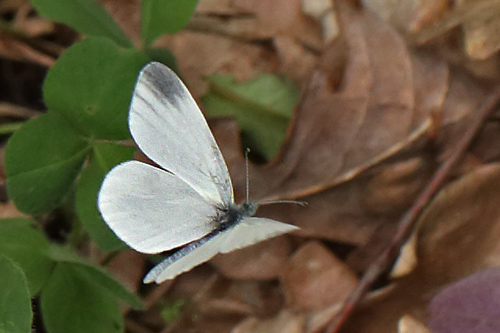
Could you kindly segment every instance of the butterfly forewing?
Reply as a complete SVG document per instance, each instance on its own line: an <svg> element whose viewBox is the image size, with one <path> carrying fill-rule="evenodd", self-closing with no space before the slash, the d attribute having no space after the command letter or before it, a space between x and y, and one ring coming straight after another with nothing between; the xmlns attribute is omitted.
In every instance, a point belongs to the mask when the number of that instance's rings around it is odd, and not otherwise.
<svg viewBox="0 0 500 333"><path fill-rule="evenodd" d="M129 161L116 166L106 177L99 193L98 206L106 222L116 235L132 248L144 253L159 253L185 244L202 237L211 231L216 227L214 223L216 212L215 207L207 202L192 188L182 180L176 176L163 170L138 161Z"/></svg>
<svg viewBox="0 0 500 333"><path fill-rule="evenodd" d="M136 85L130 108L129 123L131 133L139 148L152 160L165 169L173 173L185 181L209 202L215 205L226 207L233 202L233 191L226 164L202 114L191 95L175 73L165 66L158 63L151 63L142 70Z"/></svg>
<svg viewBox="0 0 500 333"><path fill-rule="evenodd" d="M188 245L184 248L180 249L179 252L167 258L152 269L146 276L143 281L145 283L149 283L153 282L160 283L166 280L172 279L181 273L186 272L199 265L213 258L219 251L219 245L224 237L224 233L218 233L208 241L200 240Z"/></svg>

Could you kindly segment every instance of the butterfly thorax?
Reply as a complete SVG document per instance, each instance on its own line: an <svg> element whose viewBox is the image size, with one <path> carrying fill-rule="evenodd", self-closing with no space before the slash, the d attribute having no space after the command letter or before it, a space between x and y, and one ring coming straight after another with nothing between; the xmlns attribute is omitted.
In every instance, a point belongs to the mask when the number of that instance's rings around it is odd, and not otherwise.
<svg viewBox="0 0 500 333"><path fill-rule="evenodd" d="M256 213L258 206L258 202L248 201L250 202L245 202L238 204L232 204L228 207L220 211L218 218L218 222L224 225L233 225L239 222L243 218L247 216L252 216Z"/></svg>

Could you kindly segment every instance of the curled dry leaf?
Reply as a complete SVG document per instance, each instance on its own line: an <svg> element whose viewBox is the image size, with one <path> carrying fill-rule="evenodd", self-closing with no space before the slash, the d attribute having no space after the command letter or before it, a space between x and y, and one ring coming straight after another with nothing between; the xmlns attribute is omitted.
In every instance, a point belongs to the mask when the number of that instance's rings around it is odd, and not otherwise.
<svg viewBox="0 0 500 333"><path fill-rule="evenodd" d="M333 2L326 0L302 0L302 9L305 14L313 18L321 24L323 38L326 43L330 42L338 36L339 32L334 8L333 7Z"/></svg>
<svg viewBox="0 0 500 333"><path fill-rule="evenodd" d="M398 326L398 333L431 333L431 331L421 322L410 316L404 315L400 320Z"/></svg>
<svg viewBox="0 0 500 333"><path fill-rule="evenodd" d="M281 277L282 287L289 307L297 311L309 311L322 309L332 304L339 303L345 300L357 283L357 278L347 266L333 255L330 251L317 241L310 241L299 248L290 261L287 268L283 272Z"/></svg>
<svg viewBox="0 0 500 333"><path fill-rule="evenodd" d="M416 267L417 263L416 249L417 243L417 239L414 233L405 243L401 248L399 257L397 259L391 272L391 278L394 279L399 278L408 274Z"/></svg>

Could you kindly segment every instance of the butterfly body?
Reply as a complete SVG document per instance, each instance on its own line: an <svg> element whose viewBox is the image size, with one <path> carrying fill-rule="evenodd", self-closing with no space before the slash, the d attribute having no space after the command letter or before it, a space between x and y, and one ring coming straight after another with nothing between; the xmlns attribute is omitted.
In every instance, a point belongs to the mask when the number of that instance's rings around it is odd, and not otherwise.
<svg viewBox="0 0 500 333"><path fill-rule="evenodd" d="M217 219L218 224L224 225L226 224L233 225L241 220L245 217L253 216L256 212L259 205L258 202L248 201L249 202L244 202L240 204L231 204L226 208L220 210Z"/></svg>

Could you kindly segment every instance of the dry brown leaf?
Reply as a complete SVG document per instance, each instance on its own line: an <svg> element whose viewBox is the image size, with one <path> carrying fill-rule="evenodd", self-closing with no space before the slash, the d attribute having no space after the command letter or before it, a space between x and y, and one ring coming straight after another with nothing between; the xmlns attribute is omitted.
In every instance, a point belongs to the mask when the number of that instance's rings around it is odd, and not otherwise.
<svg viewBox="0 0 500 333"><path fill-rule="evenodd" d="M500 234L500 207L497 202L500 191L500 165L493 164L479 168L463 177L443 190L423 216L417 231L417 245L418 269L431 281L442 284L452 282L482 269L500 265L500 247L498 241Z"/></svg>
<svg viewBox="0 0 500 333"><path fill-rule="evenodd" d="M233 5L234 1L232 0L200 0L197 6L196 11L198 13L214 15L243 15L248 13Z"/></svg>
<svg viewBox="0 0 500 333"><path fill-rule="evenodd" d="M466 51L469 56L474 59L485 59L491 56L500 49L500 37L498 33L500 29L500 22L498 19L500 15L500 1L485 1L483 5L480 9L478 8L477 14L464 21L463 26ZM479 6L479 4L473 4Z"/></svg>
<svg viewBox="0 0 500 333"><path fill-rule="evenodd" d="M287 236L283 236L277 238L271 239L240 250L225 254L219 254L211 261L226 277L236 279L246 279L267 280L277 278L288 261L292 248L289 240Z"/></svg>
<svg viewBox="0 0 500 333"><path fill-rule="evenodd" d="M485 100L488 93L488 89L472 80L470 76L462 72L451 72L448 92L442 107L442 114L441 112L442 121L446 126L446 130L441 130L438 139L441 145L446 152L445 156L449 151L454 149L458 141L463 135L465 129L469 127L471 117L476 115L472 112L477 109L481 102Z"/></svg>
<svg viewBox="0 0 500 333"><path fill-rule="evenodd" d="M54 22L48 20L37 16L30 15L33 10L32 6L29 2L19 1L20 6L17 9L14 17L11 23L11 27L15 32L21 33L27 37L35 37L50 33L54 31L55 26Z"/></svg>
<svg viewBox="0 0 500 333"><path fill-rule="evenodd" d="M231 73L235 74L237 80L246 80L263 71L270 71L273 65L269 62L258 62L257 59L268 58L269 52L259 46L211 34L185 32L181 32L172 37L167 46L170 46L172 51L179 60L178 63L183 74L183 78L189 83L191 93L195 96L201 96L208 91L208 82L203 77L217 73ZM162 41L158 44L163 46ZM205 57L204 54L209 55Z"/></svg>
<svg viewBox="0 0 500 333"><path fill-rule="evenodd" d="M313 312L308 313L307 320L306 328L305 333L315 333L319 332L324 329L333 317L339 312L342 307L342 303L337 303L319 311Z"/></svg>
<svg viewBox="0 0 500 333"><path fill-rule="evenodd" d="M112 259L106 267L113 277L122 284L126 286L129 291L137 292L143 278L145 265L145 257L136 251L129 250L121 252Z"/></svg>
<svg viewBox="0 0 500 333"><path fill-rule="evenodd" d="M403 315L412 315L418 320L425 322L427 314L426 306L434 294L446 285L482 269L500 266L500 247L498 241L500 234L500 205L498 205L498 195L500 191L500 164L493 164L479 168L447 186L441 191L428 208L420 220L416 233L417 243L417 265L412 273L394 282L391 288L365 302L354 315L342 332L355 332L359 333L372 332L397 332L398 322Z"/></svg>
<svg viewBox="0 0 500 333"><path fill-rule="evenodd" d="M500 123L494 119L498 119L498 115L494 115L490 121L485 124L483 129L476 140L471 148L471 152L475 158L479 159L483 163L493 162L494 161L499 160L500 154L500 149L499 145L493 143L500 142Z"/></svg>
<svg viewBox="0 0 500 333"><path fill-rule="evenodd" d="M437 1L433 0L419 1L408 0L395 2L391 0L363 0L365 4L399 29L416 37L418 43L424 43L443 35L451 29L461 25L463 30L465 42L465 50L471 59L485 59L491 56L500 49L500 39L497 34L500 27L498 19L500 12L500 1L496 0L464 1L455 2L452 7L448 1L442 0Z"/></svg>
<svg viewBox="0 0 500 333"><path fill-rule="evenodd" d="M400 283L375 294L364 301L356 310L353 315L339 332L342 333L397 333L399 320L405 315L409 315L422 322L426 322L426 306L430 299L430 291L433 291L426 285L421 285L421 281L413 281L407 280L403 283Z"/></svg>
<svg viewBox="0 0 500 333"><path fill-rule="evenodd" d="M28 38L35 37L50 33L54 31L55 23L48 20L32 14L33 7L28 0L5 0L0 3L0 14L4 17L12 17L3 27L5 30L10 31Z"/></svg>
<svg viewBox="0 0 500 333"><path fill-rule="evenodd" d="M363 4L386 20L390 22L400 30L407 33L417 33L426 27L440 20L447 11L449 6L449 2L445 0L424 0L420 1L408 0L397 1L391 0L362 0Z"/></svg>
<svg viewBox="0 0 500 333"><path fill-rule="evenodd" d="M140 46L140 17L142 0L97 0L112 17L117 22L119 26L132 41L135 45Z"/></svg>
<svg viewBox="0 0 500 333"><path fill-rule="evenodd" d="M301 6L301 0L276 0L272 1L250 0L235 0L234 5L254 15L258 19L260 30L269 32L274 36L285 35L292 36L308 47L318 50L322 49L323 43L321 36L321 29L318 24L309 19L302 13Z"/></svg>
<svg viewBox="0 0 500 333"><path fill-rule="evenodd" d="M420 157L408 158L402 161L392 163L388 163L383 166L373 170L374 177L368 182L366 190L360 200L365 211L375 214L391 214L395 215L402 214L413 202L413 200L426 184L434 165L430 160Z"/></svg>
<svg viewBox="0 0 500 333"><path fill-rule="evenodd" d="M310 241L302 246L293 256L281 276L282 287L289 307L296 311L310 311L322 309L332 304L339 303L345 300L357 283L357 278L344 263L338 259L326 248L320 243L316 241Z"/></svg>
<svg viewBox="0 0 500 333"><path fill-rule="evenodd" d="M493 53L497 52L500 47L500 40L498 37L498 20L494 19L500 14L500 2L497 0L484 0L480 1L468 1L458 2L454 9L448 14L444 20L422 31L418 38L419 42L424 42L430 39L443 34L448 30L459 25L463 26L466 50L469 56L474 59L484 59L491 56Z"/></svg>
<svg viewBox="0 0 500 333"><path fill-rule="evenodd" d="M289 36L279 36L274 39L274 45L276 49L277 55L280 58L278 71L293 80L301 83L306 81L317 62L317 57L309 50Z"/></svg>
<svg viewBox="0 0 500 333"><path fill-rule="evenodd" d="M11 35L4 32L0 31L0 56L5 58L14 60L19 61L30 62L44 66L49 67L55 62L55 58L52 56L41 52L32 47L26 43L20 40L15 38Z"/></svg>
<svg viewBox="0 0 500 333"><path fill-rule="evenodd" d="M383 22L368 14L345 9L339 12L342 30L350 53L348 58L351 60L345 71L342 90L337 93L331 91L327 80L318 73L314 87L309 93L295 119L296 126L292 132L287 152L280 163L274 167L264 179L267 186L257 186L260 191L273 189L273 194L282 197L310 194L329 187L343 180L351 178L370 165L393 153L402 143L409 139L416 128L411 128L414 115L414 93L411 58L402 39ZM264 196L265 192L258 196Z"/></svg>
<svg viewBox="0 0 500 333"><path fill-rule="evenodd" d="M236 326L231 332L234 333L255 333L276 332L299 333L303 333L304 331L306 319L304 315L293 313L287 310L282 310L276 317L268 319L264 319L252 317L246 319Z"/></svg>
<svg viewBox="0 0 500 333"><path fill-rule="evenodd" d="M172 287L167 297L177 299L186 299L190 300L183 312L182 316L172 328L177 332L185 332L191 330L206 332L211 332L204 323L226 327L220 332L229 332L231 328L246 317L270 317L276 315L283 306L283 298L276 283L266 283L255 281L235 281L219 278L215 276L209 277L204 274L200 275L189 273L181 276Z"/></svg>
<svg viewBox="0 0 500 333"><path fill-rule="evenodd" d="M1 219L10 218L28 218L29 216L19 211L12 202L7 202L9 203L0 203L0 217Z"/></svg>
<svg viewBox="0 0 500 333"><path fill-rule="evenodd" d="M423 134L428 125L429 114L438 110L447 90L448 70L445 63L435 60L424 54L416 55L412 58L403 41L389 26L372 16L346 8L339 10L345 41L348 48L350 62L346 68L340 92L332 92L325 77L318 73L315 82L296 117L283 157L277 164L263 168L250 168L250 180L252 196L256 198L268 197L281 198L309 195L306 199L314 209L291 207L286 209L265 207L263 212L267 215L302 226L302 235L328 238L358 244L366 242L380 223L387 223L387 217L376 216L362 208L361 196L366 194L366 181L360 181L350 185L332 187L355 177L374 164L400 151ZM244 189L244 166L239 153L239 161L228 159L237 194ZM407 200L411 201L413 189L405 192ZM226 142L219 141L223 147Z"/></svg>
<svg viewBox="0 0 500 333"><path fill-rule="evenodd" d="M219 17L211 15L212 14L206 15L195 14L190 21L186 28L186 29L196 33L209 33L218 35L227 38L231 38L250 41L261 41L270 40L275 37L276 33L275 31L268 29L262 29L262 25L256 17L247 14L242 16L231 17L229 20L224 17Z"/></svg>

